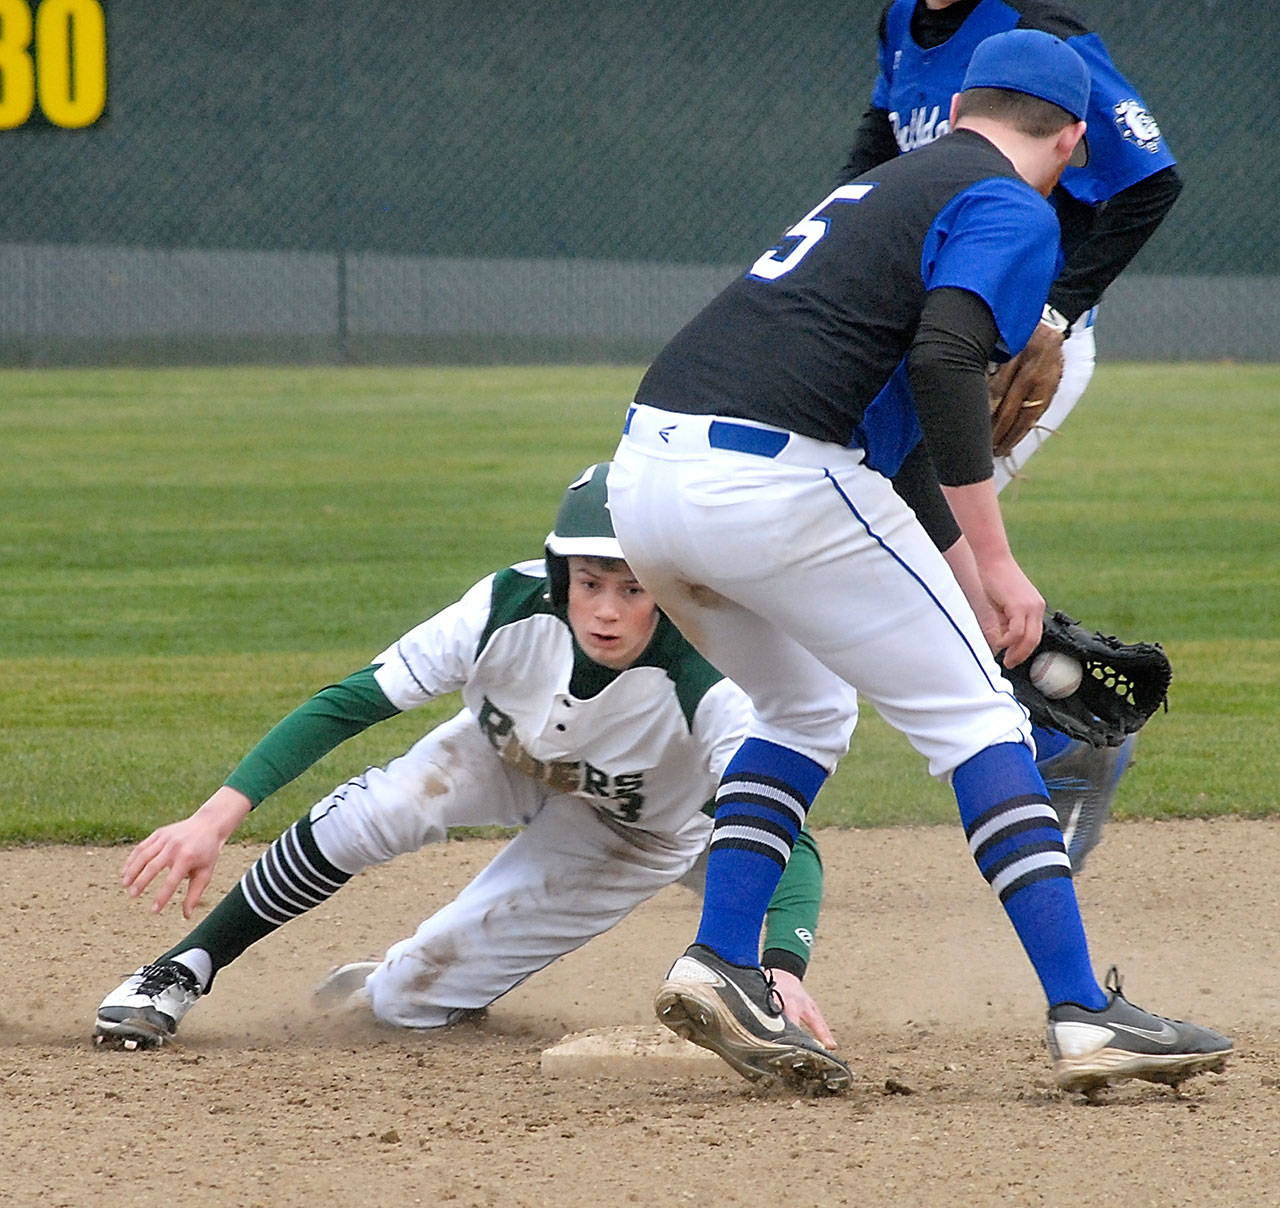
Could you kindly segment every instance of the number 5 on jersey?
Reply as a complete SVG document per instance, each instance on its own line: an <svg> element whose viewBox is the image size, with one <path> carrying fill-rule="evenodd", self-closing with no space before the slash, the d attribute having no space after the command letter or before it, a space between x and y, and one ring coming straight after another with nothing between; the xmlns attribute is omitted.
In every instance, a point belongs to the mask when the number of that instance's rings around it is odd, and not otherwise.
<svg viewBox="0 0 1280 1208"><path fill-rule="evenodd" d="M874 188L875 184L847 184L839 187L823 200L800 221L790 228L778 245L761 256L752 266L747 275L760 280L773 281L793 270L826 234L831 220L818 216L834 204L858 202Z"/></svg>

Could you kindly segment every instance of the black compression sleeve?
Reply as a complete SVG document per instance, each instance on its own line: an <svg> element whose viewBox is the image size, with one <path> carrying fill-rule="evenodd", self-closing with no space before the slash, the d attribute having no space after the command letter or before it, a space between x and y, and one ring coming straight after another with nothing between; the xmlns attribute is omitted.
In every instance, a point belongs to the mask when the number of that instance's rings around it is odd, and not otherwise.
<svg viewBox="0 0 1280 1208"><path fill-rule="evenodd" d="M960 538L961 531L940 488L935 470L926 445L922 440L907 456L893 480L894 489L911 508L939 550L946 551Z"/></svg>
<svg viewBox="0 0 1280 1208"><path fill-rule="evenodd" d="M1064 269L1050 290L1049 302L1072 322L1098 302L1104 291L1129 263L1161 223L1179 196L1183 183L1175 168L1170 166L1121 191L1105 204L1088 234L1075 247L1070 247Z"/></svg>
<svg viewBox="0 0 1280 1208"><path fill-rule="evenodd" d="M998 337L997 325L986 303L978 295L954 287L929 291L907 362L909 381L924 439L941 484L958 486L985 480L993 473L990 414L985 371Z"/></svg>
<svg viewBox="0 0 1280 1208"><path fill-rule="evenodd" d="M887 110L871 107L864 113L846 162L836 178L836 185L847 183L863 173L897 156L898 146L894 137Z"/></svg>

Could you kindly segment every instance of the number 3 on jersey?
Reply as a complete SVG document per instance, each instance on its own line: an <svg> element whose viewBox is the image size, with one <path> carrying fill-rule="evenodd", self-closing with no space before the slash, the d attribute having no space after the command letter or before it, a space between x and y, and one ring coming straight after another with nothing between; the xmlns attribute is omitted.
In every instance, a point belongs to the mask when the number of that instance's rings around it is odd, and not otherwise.
<svg viewBox="0 0 1280 1208"><path fill-rule="evenodd" d="M875 184L847 184L839 187L821 202L800 221L790 228L778 245L761 256L752 266L747 275L753 278L769 281L776 280L795 268L826 234L831 220L818 216L834 204L858 202L874 188Z"/></svg>

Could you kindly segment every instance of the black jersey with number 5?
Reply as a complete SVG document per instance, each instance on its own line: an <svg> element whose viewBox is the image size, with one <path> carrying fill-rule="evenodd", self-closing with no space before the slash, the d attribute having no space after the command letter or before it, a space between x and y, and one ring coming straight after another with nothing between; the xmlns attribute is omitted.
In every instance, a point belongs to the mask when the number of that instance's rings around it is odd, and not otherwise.
<svg viewBox="0 0 1280 1208"><path fill-rule="evenodd" d="M673 337L642 379L635 402L677 412L724 415L758 421L826 441L868 448L869 462L891 471L919 434L901 366L910 348L928 290L960 288L981 296L994 316L1001 344L997 358L1020 351L1037 322L1060 259L1059 228L1053 210L991 142L972 131L960 130L917 152L885 163L831 193Z"/></svg>

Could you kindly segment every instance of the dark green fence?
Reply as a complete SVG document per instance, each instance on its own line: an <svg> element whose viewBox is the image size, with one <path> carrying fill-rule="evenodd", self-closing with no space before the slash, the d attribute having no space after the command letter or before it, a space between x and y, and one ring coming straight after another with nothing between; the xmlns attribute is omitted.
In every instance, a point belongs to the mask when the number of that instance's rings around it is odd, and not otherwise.
<svg viewBox="0 0 1280 1208"><path fill-rule="evenodd" d="M76 130L36 123L0 133L0 362L238 357L643 356L826 189L843 156L874 77L874 27L882 1L569 4L400 0L171 3L167 0L108 0L108 107L98 124ZM1124 356L1274 356L1280 311L1280 144L1272 134L1280 69L1280 6L1218 0L1078 4L1143 93L1178 156L1188 186L1173 214L1115 289L1100 339Z"/></svg>

